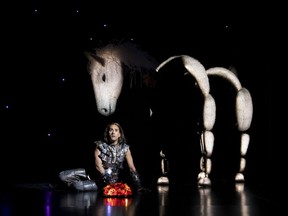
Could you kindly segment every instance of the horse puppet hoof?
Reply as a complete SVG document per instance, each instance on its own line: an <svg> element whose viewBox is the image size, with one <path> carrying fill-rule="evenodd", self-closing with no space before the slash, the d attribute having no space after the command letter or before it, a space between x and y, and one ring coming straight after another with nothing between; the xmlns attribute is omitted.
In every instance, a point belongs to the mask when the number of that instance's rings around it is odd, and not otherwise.
<svg viewBox="0 0 288 216"><path fill-rule="evenodd" d="M158 178L157 183L159 185L168 185L169 184L169 180L168 177L162 176Z"/></svg>

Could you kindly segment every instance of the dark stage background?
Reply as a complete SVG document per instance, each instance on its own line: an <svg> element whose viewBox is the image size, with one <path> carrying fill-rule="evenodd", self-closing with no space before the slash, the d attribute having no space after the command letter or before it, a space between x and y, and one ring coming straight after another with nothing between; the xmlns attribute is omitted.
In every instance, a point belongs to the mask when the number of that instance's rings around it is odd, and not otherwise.
<svg viewBox="0 0 288 216"><path fill-rule="evenodd" d="M4 23L1 37L4 45L2 51L4 57L1 75L0 109L1 113L1 180L7 182L45 182L54 181L61 170L85 166L89 171L93 171L93 156L94 140L101 139L106 124L111 121L117 121L123 126L132 149L136 166L147 184L155 183L160 174L160 158L159 151L164 147L170 163L172 181L196 181L200 161L199 128L198 124L201 111L201 98L194 84L193 77L181 76L176 72L163 76L154 89L144 87L139 80L131 87L127 76L118 103L116 113L108 117L101 116L97 111L92 85L87 69L88 61L83 53L110 42L124 40L130 40L161 62L174 55L186 54L200 61L206 69L214 67L236 68L241 85L249 90L253 98L254 113L251 127L248 132L251 138L247 156L246 178L248 182L265 183L270 181L276 155L270 140L270 78L268 68L261 66L269 62L263 55L270 45L263 32L263 26L269 27L259 12L253 8L240 5L218 5L186 7L182 5L167 5L166 9L144 4L120 9L120 5L98 5L92 2L74 1L63 5L36 1L9 7L4 12ZM234 109L235 97L232 87L220 80L213 80L210 91L215 94L217 109L217 117L214 129L215 145L212 160L212 181L231 181L238 168L240 135L237 131ZM151 104L154 109L152 117L148 117ZM266 40L266 44L263 48L262 40ZM241 13L235 10L241 6Z"/></svg>

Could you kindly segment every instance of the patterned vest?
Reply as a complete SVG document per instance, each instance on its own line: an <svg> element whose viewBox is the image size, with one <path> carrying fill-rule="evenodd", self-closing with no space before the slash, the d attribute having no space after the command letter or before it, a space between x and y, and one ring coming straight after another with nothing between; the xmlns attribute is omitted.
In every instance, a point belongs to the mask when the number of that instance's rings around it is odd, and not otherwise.
<svg viewBox="0 0 288 216"><path fill-rule="evenodd" d="M99 156L102 161L102 162L104 169L111 169L112 173L112 177L115 182L117 182L118 181L120 169L123 169L123 163L125 159L126 154L129 149L129 145L126 144L116 145L96 142L97 147L100 151L101 152Z"/></svg>

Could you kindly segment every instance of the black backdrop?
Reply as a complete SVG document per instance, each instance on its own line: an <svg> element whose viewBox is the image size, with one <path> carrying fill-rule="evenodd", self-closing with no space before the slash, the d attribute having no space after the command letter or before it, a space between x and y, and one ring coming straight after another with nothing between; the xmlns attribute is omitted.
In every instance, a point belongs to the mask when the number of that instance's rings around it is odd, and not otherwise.
<svg viewBox="0 0 288 216"><path fill-rule="evenodd" d="M53 181L62 169L84 166L93 171L93 141L102 137L105 125L111 121L117 121L122 124L134 154L136 165L147 182L155 182L160 172L160 163L159 150L165 147L165 151L171 162L171 178L176 181L195 181L199 170L200 151L199 140L199 116L201 116L201 98L194 84L195 80L191 77L172 72L171 77L167 74L158 85L156 93L144 88L137 84L131 89L126 79L118 103L116 113L109 117L104 117L97 113L91 82L87 70L87 60L83 53L99 45L110 41L131 38L144 49L161 62L174 55L184 54L192 56L201 62L206 69L217 66L226 67L235 66L241 84L250 91L253 101L254 113L251 127L248 132L251 138L247 156L247 180L253 182L261 182L273 178L269 173L275 167L277 156L270 140L271 125L270 120L270 72L267 67L269 60L265 54L271 43L265 32L270 28L260 14L256 17L254 8L248 7L240 15L234 10L225 8L214 10L203 7L193 13L179 6L159 11L156 8L142 11L129 9L129 17L123 16L124 10L114 16L105 16L96 12L98 7L91 3L65 5L26 4L22 7L8 7L4 15L7 21L3 26L2 41L4 45L2 51L4 56L1 83L1 160L2 180L6 182L26 182ZM214 79L211 90L217 99L217 121L214 129L215 145L212 161L213 177L221 181L223 177L230 179L237 165L239 144L239 135L236 129L234 111L234 92L229 85ZM171 15L176 9L182 11L181 16ZM154 111L151 119L149 108L152 103ZM102 23L108 23L112 28L102 28ZM75 14L78 5L81 13ZM263 47L262 40L268 42ZM38 8L39 12L35 13L34 8Z"/></svg>

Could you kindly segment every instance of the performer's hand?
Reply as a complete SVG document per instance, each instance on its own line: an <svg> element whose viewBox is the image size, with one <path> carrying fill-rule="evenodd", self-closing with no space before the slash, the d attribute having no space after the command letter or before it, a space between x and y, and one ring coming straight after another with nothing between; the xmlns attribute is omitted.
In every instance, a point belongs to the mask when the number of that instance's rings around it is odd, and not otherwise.
<svg viewBox="0 0 288 216"><path fill-rule="evenodd" d="M112 179L112 175L111 174L112 172L110 168L108 168L108 170L107 168L102 176L102 180L103 178L104 183L109 184L114 183Z"/></svg>

